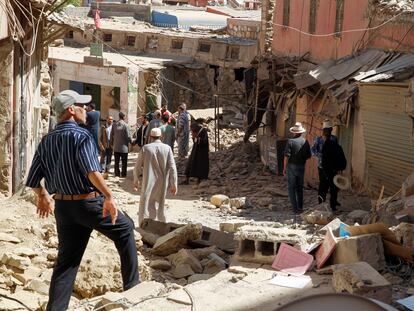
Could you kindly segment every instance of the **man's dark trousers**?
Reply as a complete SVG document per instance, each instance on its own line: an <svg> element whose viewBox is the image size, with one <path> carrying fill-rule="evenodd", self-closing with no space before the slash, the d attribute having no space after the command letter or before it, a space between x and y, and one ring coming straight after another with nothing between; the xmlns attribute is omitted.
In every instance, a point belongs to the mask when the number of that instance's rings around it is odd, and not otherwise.
<svg viewBox="0 0 414 311"><path fill-rule="evenodd" d="M107 172L109 171L110 163L111 163L113 150L110 148L106 148L102 151L101 152L101 156L100 163L103 167L104 171Z"/></svg>
<svg viewBox="0 0 414 311"><path fill-rule="evenodd" d="M333 211L336 211L338 193L339 189L338 188L333 182L334 176L338 173L334 172L328 173L323 170L322 168L318 168L319 176L319 185L318 194L320 198L319 199L319 203L325 202L328 190L330 191L330 206Z"/></svg>
<svg viewBox="0 0 414 311"><path fill-rule="evenodd" d="M115 160L114 169L115 176L127 177L127 169L128 153L125 153L115 152L114 155ZM122 166L122 170L120 175L120 173L119 164L121 158Z"/></svg>
<svg viewBox="0 0 414 311"><path fill-rule="evenodd" d="M126 290L134 286L139 283L137 252L134 236L134 225L132 221L120 212L118 210L118 217L114 225L111 224L110 216L103 218L103 196L99 196L94 198L76 201L71 201L55 200L55 215L59 242L58 257L54 268L49 291L49 299L47 310L54 311L61 311L67 309L72 292L74 283L78 269L92 230L95 229L109 238L114 242L120 256L121 262L121 271L123 282L123 289Z"/></svg>
<svg viewBox="0 0 414 311"><path fill-rule="evenodd" d="M303 193L304 183L305 165L294 164L292 163L288 163L287 168L288 190L289 197L293 208L294 213L302 212L303 208Z"/></svg>

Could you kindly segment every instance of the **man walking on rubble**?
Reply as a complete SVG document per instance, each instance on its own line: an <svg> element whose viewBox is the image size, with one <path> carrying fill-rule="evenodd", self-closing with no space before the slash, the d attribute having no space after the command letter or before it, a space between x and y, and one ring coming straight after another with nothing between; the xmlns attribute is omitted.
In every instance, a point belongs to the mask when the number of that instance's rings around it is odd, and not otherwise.
<svg viewBox="0 0 414 311"><path fill-rule="evenodd" d="M141 227L142 221L146 218L157 219L164 222L166 221L164 209L165 197L169 186L171 194L176 195L177 191L177 171L171 147L161 142L160 137L162 131L158 128L153 128L150 133L151 143L144 145L138 155L138 159L134 168L134 183L135 191L138 191L139 185L139 178L142 174L140 201L138 215L138 223Z"/></svg>
<svg viewBox="0 0 414 311"><path fill-rule="evenodd" d="M102 125L101 130L99 134L99 145L101 153L100 163L104 169L104 172L107 173L109 172L109 168L111 163L112 155L112 149L110 143L111 132L112 130L113 118L112 116L108 116L107 120L105 125Z"/></svg>
<svg viewBox="0 0 414 311"><path fill-rule="evenodd" d="M295 214L299 213L303 211L303 192L305 168L306 161L311 157L310 147L308 141L301 135L307 131L300 122L296 122L295 126L290 128L290 132L294 134L294 137L288 140L285 151L284 169L283 174L287 174L288 184L288 194Z"/></svg>
<svg viewBox="0 0 414 311"><path fill-rule="evenodd" d="M58 94L52 101L52 107L56 113L58 120L58 124L54 130L43 138L36 150L28 176L26 185L32 188L38 197L37 204L37 212L41 218L47 217L53 211L53 204L50 195L54 193L55 207L54 211L59 242L57 258L53 272L49 290L49 301L46 310L55 311L67 310L77 272L91 233L95 229L109 238L114 242L121 259L121 269L124 291L139 283L138 265L133 222L117 210L112 194L100 173L101 167L96 154L96 147L91 134L87 130L80 127L77 123L85 123L86 119L85 105L92 99L90 95L81 95L69 89ZM41 184L41 179L45 179L45 189Z"/></svg>
<svg viewBox="0 0 414 311"><path fill-rule="evenodd" d="M190 118L189 114L186 109L186 103L185 105L184 103L179 106L178 110L179 114L176 125L176 132L178 147L178 157L180 160L185 159L188 153L189 148L190 126Z"/></svg>
<svg viewBox="0 0 414 311"><path fill-rule="evenodd" d="M129 143L131 143L131 138L128 124L124 121L125 115L123 112L119 112L119 121L112 126L110 142L111 142L111 147L114 153L114 170L115 176L120 177L127 177L127 167L129 147ZM121 159L121 172L119 165Z"/></svg>
<svg viewBox="0 0 414 311"><path fill-rule="evenodd" d="M325 201L329 189L330 195L330 206L333 212L337 210L336 206L340 206L340 205L337 199L339 190L336 186L333 181L334 176L340 171L346 168L346 160L341 146L340 147L336 136L332 135L333 125L331 121L325 120L323 123L322 136L317 137L311 149L313 155L318 158L319 187L318 190L318 203L320 204Z"/></svg>

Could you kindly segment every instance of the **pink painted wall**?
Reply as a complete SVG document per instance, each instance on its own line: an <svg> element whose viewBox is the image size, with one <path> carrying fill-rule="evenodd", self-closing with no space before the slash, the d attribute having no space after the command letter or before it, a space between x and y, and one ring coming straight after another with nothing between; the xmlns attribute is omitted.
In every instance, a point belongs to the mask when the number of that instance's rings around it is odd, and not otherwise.
<svg viewBox="0 0 414 311"><path fill-rule="evenodd" d="M368 46L372 47L386 50L390 49L393 50L397 50L401 52L407 52L414 53L414 33L413 20L402 23L403 22L392 22L371 33L369 42ZM379 20L378 24L382 23Z"/></svg>
<svg viewBox="0 0 414 311"><path fill-rule="evenodd" d="M314 37L300 33L295 30L284 28L275 24L283 25L283 0L276 0L273 29L274 29L272 49L276 55L290 55L288 56L302 55L309 51L311 59L319 61L329 59L336 59L352 53L355 47L364 35L364 32L343 33L341 37L330 36L324 37ZM359 1L344 1L344 13L343 30L364 28L368 26L368 21L365 17L366 10L368 5L368 0L361 0ZM315 34L324 34L333 33L335 29L336 0L319 0L316 19L316 29ZM305 32L309 32L310 1L296 0L291 0L289 26L299 29Z"/></svg>

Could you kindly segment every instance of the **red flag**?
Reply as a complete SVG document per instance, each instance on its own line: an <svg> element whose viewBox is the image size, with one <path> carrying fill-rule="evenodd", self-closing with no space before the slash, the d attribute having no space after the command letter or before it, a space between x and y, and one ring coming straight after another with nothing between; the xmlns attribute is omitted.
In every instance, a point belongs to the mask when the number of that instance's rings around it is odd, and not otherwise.
<svg viewBox="0 0 414 311"><path fill-rule="evenodd" d="M100 11L97 9L96 8L95 14L94 21L96 29L100 29L101 28L100 17Z"/></svg>

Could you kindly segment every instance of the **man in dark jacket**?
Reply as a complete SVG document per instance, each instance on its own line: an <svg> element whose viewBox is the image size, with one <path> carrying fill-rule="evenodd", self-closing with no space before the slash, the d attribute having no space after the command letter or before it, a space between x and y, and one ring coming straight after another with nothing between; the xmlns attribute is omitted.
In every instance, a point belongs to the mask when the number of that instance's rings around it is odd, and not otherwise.
<svg viewBox="0 0 414 311"><path fill-rule="evenodd" d="M209 170L209 148L208 133L206 128L203 128L200 124L194 123L190 127L193 140L193 145L189 159L186 168L185 172L186 178L182 184L189 184L189 178L193 177L197 178L198 184L202 180L208 178Z"/></svg>
<svg viewBox="0 0 414 311"><path fill-rule="evenodd" d="M128 124L124 120L125 114L121 112L119 114L119 121L114 124L112 128L111 135L111 146L114 153L115 162L114 167L115 176L127 177L127 163L128 159L129 143L131 143L131 138ZM120 174L119 164L121 158L122 164L122 171Z"/></svg>
<svg viewBox="0 0 414 311"><path fill-rule="evenodd" d="M321 164L322 168L319 170L320 178L320 182L319 191L324 203L328 190L330 191L330 206L333 212L337 210L336 206L339 205L337 200L339 189L334 183L334 178L339 172L343 171L346 167L347 163L342 147L338 144L336 140L331 140L331 135L329 131L324 131L322 137L324 142L322 149L322 159Z"/></svg>
<svg viewBox="0 0 414 311"><path fill-rule="evenodd" d="M290 128L290 132L294 134L294 137L288 140L285 151L284 170L284 175L287 174L288 182L288 191L290 200L295 214L303 211L303 192L304 182L305 166L306 162L311 156L310 146L307 140L301 135L307 131L300 122L296 122L295 126Z"/></svg>
<svg viewBox="0 0 414 311"><path fill-rule="evenodd" d="M111 148L110 141L111 134L113 122L113 118L112 116L108 116L107 120L105 125L102 125L99 135L99 145L101 153L101 156L100 163L103 167L105 172L108 173L111 162L112 156L112 152L113 152Z"/></svg>
<svg viewBox="0 0 414 311"><path fill-rule="evenodd" d="M133 144L137 144L141 149L145 144L147 139L148 133L148 126L149 122L146 115L144 113L141 117L141 121L142 123L140 127L138 129L136 133L136 139Z"/></svg>

